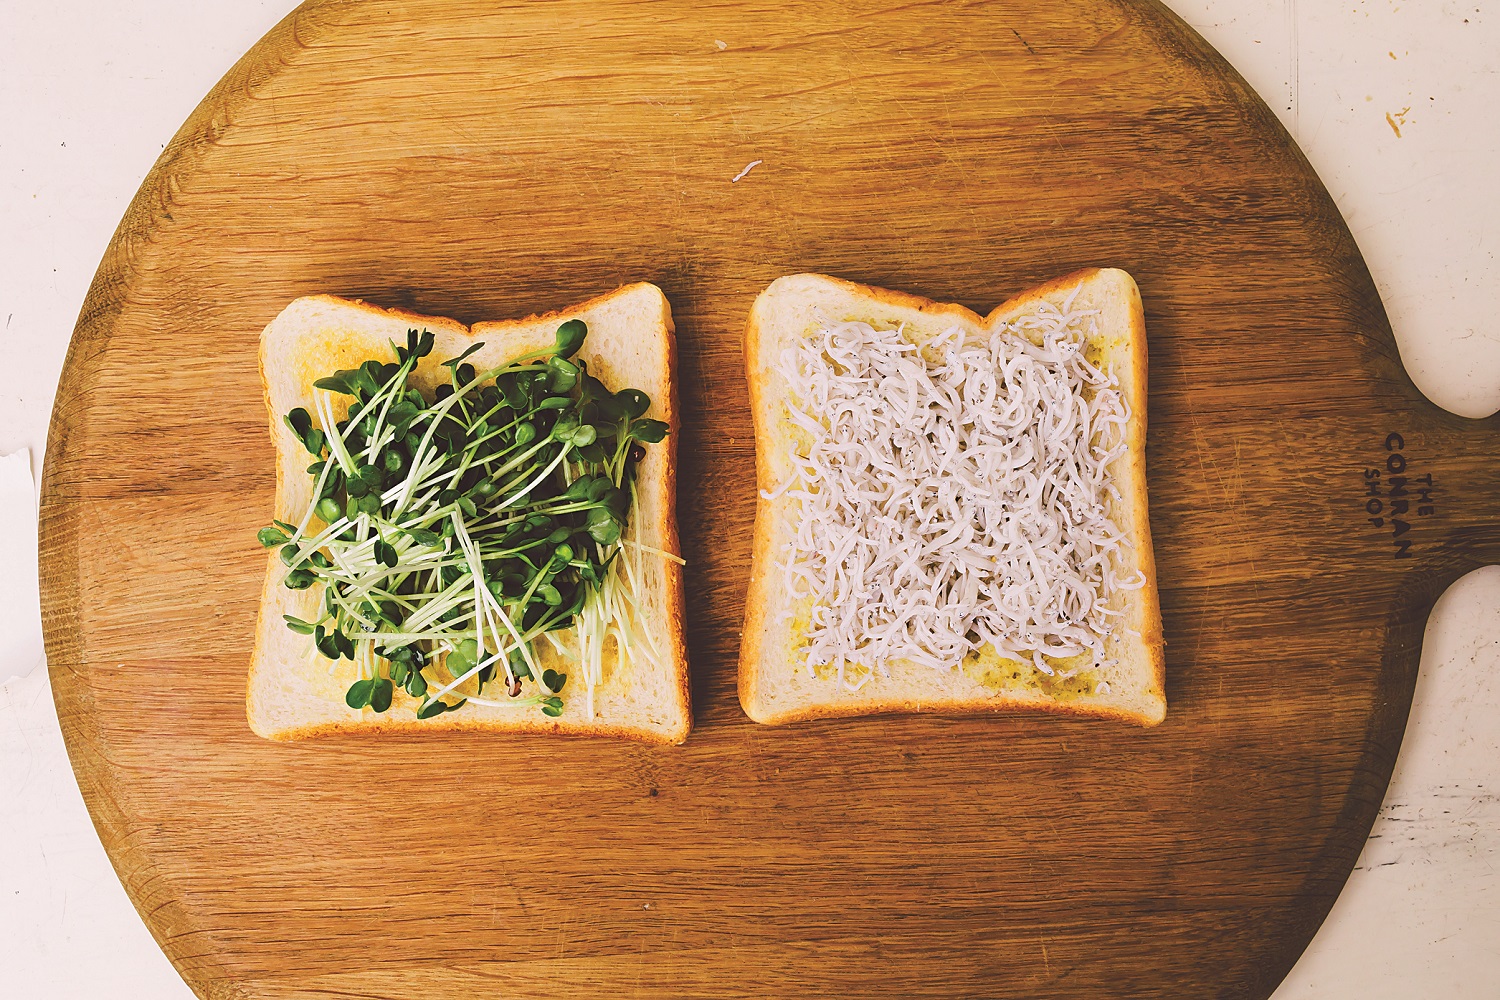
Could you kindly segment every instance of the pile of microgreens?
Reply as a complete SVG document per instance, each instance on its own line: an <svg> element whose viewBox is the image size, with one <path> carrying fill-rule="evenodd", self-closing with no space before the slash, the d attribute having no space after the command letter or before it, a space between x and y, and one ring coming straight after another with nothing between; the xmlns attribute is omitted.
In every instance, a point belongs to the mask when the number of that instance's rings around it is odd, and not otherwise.
<svg viewBox="0 0 1500 1000"><path fill-rule="evenodd" d="M555 346L481 372L465 361L482 343L443 363L450 375L429 400L407 380L435 343L431 332L409 330L405 347L392 344L396 363L369 362L315 382L315 417L299 407L284 419L312 457L313 497L299 525L278 521L258 532L264 547L280 547L286 586L297 591L322 584L321 615L312 622L285 615L289 629L307 635L325 658L354 660L360 674L345 696L350 707L387 711L397 686L421 702L417 718L430 718L472 702L498 706L539 705L548 716L560 716L567 674L539 667L534 644L542 636L581 662L588 685L589 715L606 630L628 649L635 596L620 580L617 565L635 491L634 472L647 444L662 441L667 425L644 417L651 400L637 389L611 392L574 357L588 332L585 323L572 319L558 327ZM552 633L577 625L579 650L566 650ZM484 699L484 684L501 676L507 700ZM345 419L337 419L332 393L352 397Z"/></svg>

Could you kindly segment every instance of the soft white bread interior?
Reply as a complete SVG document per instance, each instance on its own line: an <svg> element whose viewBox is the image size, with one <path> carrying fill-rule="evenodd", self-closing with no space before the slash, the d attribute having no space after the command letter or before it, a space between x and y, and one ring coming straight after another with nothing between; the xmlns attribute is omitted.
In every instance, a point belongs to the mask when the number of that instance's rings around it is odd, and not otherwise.
<svg viewBox="0 0 1500 1000"><path fill-rule="evenodd" d="M648 417L666 422L671 429L664 441L647 446L637 471L638 505L630 512L631 532L645 546L674 554L679 552L675 507L677 413L674 329L667 300L656 286L639 282L564 311L518 320L476 323L472 330L452 320L413 314L326 295L295 300L263 330L260 364L276 459L275 519L299 523L309 503L314 483L305 470L311 459L281 417L298 406L313 411L313 381L370 360L394 361L391 343L405 344L408 329L430 330L437 341L411 378L428 395L448 374L440 365L479 340L485 345L467 360L481 370L553 344L559 324L570 319L583 319L589 331L578 357L612 390L634 387L650 395ZM414 717L418 702L397 689L391 709L383 713L348 708L343 695L357 676L351 660L329 661L316 653L308 637L288 630L283 614L314 621L322 588L294 592L282 585L283 567L274 549L268 556L255 646L249 667L247 713L251 729L270 740L289 740L347 730L466 730L547 731L625 736L656 743L682 743L691 727L681 566L660 556L642 557L644 620L656 640L657 657L642 651L624 659L612 638L606 645L602 681L595 693L593 718L579 689L570 691L559 717L549 718L537 708L494 708L472 703L424 721ZM567 672L569 664L547 642L534 645L543 665ZM576 645L571 631L558 634L565 646ZM342 418L348 399L340 396L335 411Z"/></svg>
<svg viewBox="0 0 1500 1000"><path fill-rule="evenodd" d="M1150 726L1165 718L1164 646L1148 517L1144 450L1146 427L1146 341L1140 293L1130 275L1116 269L1090 269L1025 292L981 318L965 308L813 274L784 277L771 284L755 301L747 326L745 350L756 437L759 501L738 679L740 703L752 720L774 724L819 717L914 711L964 712L1022 708L1116 718ZM1139 570L1147 582L1117 602L1125 613L1122 625L1106 642L1111 662L1067 676L1062 668L1049 675L1028 662L1001 657L987 644L949 670L895 659L856 690L829 677L810 675L802 654L811 601L794 604L783 571L788 544L795 529L800 501L776 495L793 471L792 457L799 445L787 413L790 387L776 367L785 349L831 324L859 321L878 329L898 329L917 345L958 326L966 337L983 335L1047 305L1060 306L1071 296L1073 310L1097 310L1096 331L1087 346L1091 360L1111 368L1130 407L1125 450L1111 464L1107 475L1120 494L1109 514L1131 541L1124 575Z"/></svg>

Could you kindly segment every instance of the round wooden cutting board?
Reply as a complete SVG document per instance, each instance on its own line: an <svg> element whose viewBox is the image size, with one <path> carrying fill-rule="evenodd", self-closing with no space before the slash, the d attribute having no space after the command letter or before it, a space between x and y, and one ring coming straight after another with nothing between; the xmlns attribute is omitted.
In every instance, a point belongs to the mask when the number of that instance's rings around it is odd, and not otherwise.
<svg viewBox="0 0 1500 1000"><path fill-rule="evenodd" d="M58 709L77 775L106 848L153 934L196 992L210 998L535 996L1266 997L1327 913L1368 833L1402 738L1427 610L1448 582L1500 553L1499 421L1465 422L1424 402L1403 373L1379 299L1349 232L1306 162L1263 104L1204 42L1155 2L869 3L399 1L310 4L283 21L203 102L150 174L108 251L78 323L51 426L42 517L43 602ZM267 743L249 733L242 703L275 477L256 363L258 332L294 296L324 291L474 322L560 307L640 278L666 290L678 324L683 415L680 488L696 730L679 749L596 739L454 736ZM1089 264L1126 267L1143 288L1150 337L1150 499L1168 647L1168 720L1156 730L1050 716L876 717L765 729L741 714L734 679L756 485L740 335L751 299L777 275L813 270L986 309L1029 285Z"/></svg>

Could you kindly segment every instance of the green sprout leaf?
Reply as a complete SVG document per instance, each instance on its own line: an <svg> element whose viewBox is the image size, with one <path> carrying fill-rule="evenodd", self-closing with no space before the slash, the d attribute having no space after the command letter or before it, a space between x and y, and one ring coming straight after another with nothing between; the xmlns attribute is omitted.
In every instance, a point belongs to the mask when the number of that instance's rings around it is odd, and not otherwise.
<svg viewBox="0 0 1500 1000"><path fill-rule="evenodd" d="M297 590L304 590L310 588L316 580L316 575L310 570L303 568L299 568L288 573L284 579L284 584L288 589Z"/></svg>
<svg viewBox="0 0 1500 1000"><path fill-rule="evenodd" d="M633 420L642 417L649 409L651 402L650 397L645 393L636 389L625 389L614 394L613 401L626 416Z"/></svg>
<svg viewBox="0 0 1500 1000"><path fill-rule="evenodd" d="M325 443L325 436L321 430L313 428L311 416L305 408L297 407L284 416L284 420L307 451L315 457L320 457Z"/></svg>
<svg viewBox="0 0 1500 1000"><path fill-rule="evenodd" d="M365 493L378 493L384 485L384 476L380 469L372 465L365 465L356 469L355 474L363 485Z"/></svg>
<svg viewBox="0 0 1500 1000"><path fill-rule="evenodd" d="M283 617L289 629L294 632L306 635L312 635L315 629L314 625L288 614L284 614Z"/></svg>
<svg viewBox="0 0 1500 1000"><path fill-rule="evenodd" d="M456 678L468 672L476 664L478 657L477 641L470 639L466 639L456 644L454 648L448 655L446 662L446 667L450 674Z"/></svg>
<svg viewBox="0 0 1500 1000"><path fill-rule="evenodd" d="M458 378L458 368L463 361L484 347L484 342L474 342L465 351L458 356L442 363L444 367L449 367L455 381L462 383L467 381Z"/></svg>
<svg viewBox="0 0 1500 1000"><path fill-rule="evenodd" d="M280 528L273 525L261 528L256 536L263 547L270 548L287 543L290 537Z"/></svg>
<svg viewBox="0 0 1500 1000"><path fill-rule="evenodd" d="M375 394L383 380L382 376L382 367L378 362L368 361L359 367L343 373L346 384L355 391L357 395L367 399ZM351 420L353 415L351 410Z"/></svg>
<svg viewBox="0 0 1500 1000"><path fill-rule="evenodd" d="M612 545L619 541L621 534L621 526L611 518L607 516L600 523L590 523L587 528L588 535L601 545Z"/></svg>
<svg viewBox="0 0 1500 1000"><path fill-rule="evenodd" d="M355 390L346 380L346 376L352 373L342 371L334 375L318 379L314 383L314 387L328 391L346 395L355 395Z"/></svg>
<svg viewBox="0 0 1500 1000"><path fill-rule="evenodd" d="M405 688L409 696L420 699L426 695L428 688L426 681L420 669L414 669L406 680Z"/></svg>
<svg viewBox="0 0 1500 1000"><path fill-rule="evenodd" d="M647 443L657 443L664 439L669 429L667 423L656 420L639 420L631 424L629 435L633 439Z"/></svg>
<svg viewBox="0 0 1500 1000"><path fill-rule="evenodd" d="M557 330L555 351L556 355L564 359L573 357L581 347L587 335L587 326L582 320L572 319L561 324Z"/></svg>
<svg viewBox="0 0 1500 1000"><path fill-rule="evenodd" d="M354 682L347 691L345 700L347 705L353 709L361 709L370 705L375 681L371 679L363 679Z"/></svg>
<svg viewBox="0 0 1500 1000"><path fill-rule="evenodd" d="M283 419L287 425L300 440L312 429L312 419L306 408L298 407L287 413Z"/></svg>
<svg viewBox="0 0 1500 1000"><path fill-rule="evenodd" d="M430 530L417 528L405 528L404 532L417 543L424 546L439 546L442 542L442 536Z"/></svg>
<svg viewBox="0 0 1500 1000"><path fill-rule="evenodd" d="M400 360L411 358L419 359L430 354L435 344L435 335L429 331L424 330L419 334L416 329L409 329L407 336L406 347L404 351L398 349L397 353Z"/></svg>
<svg viewBox="0 0 1500 1000"><path fill-rule="evenodd" d="M546 363L548 370L548 389L554 393L566 393L572 390L577 383L580 372L577 366L559 356L555 356L548 359Z"/></svg>
<svg viewBox="0 0 1500 1000"><path fill-rule="evenodd" d="M455 711L460 708L466 703L467 698L453 704L447 704L439 700L425 703L417 710L417 719L428 719L447 712Z"/></svg>

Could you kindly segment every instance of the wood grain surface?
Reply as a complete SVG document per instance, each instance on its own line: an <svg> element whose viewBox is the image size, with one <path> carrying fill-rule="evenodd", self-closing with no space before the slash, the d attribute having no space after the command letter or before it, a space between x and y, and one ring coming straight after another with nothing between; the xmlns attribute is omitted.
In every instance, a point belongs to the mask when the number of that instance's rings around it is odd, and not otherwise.
<svg viewBox="0 0 1500 1000"><path fill-rule="evenodd" d="M58 711L79 781L106 848L148 926L194 990L211 998L531 996L1266 997L1296 958L1342 886L1380 804L1410 703L1426 612L1448 582L1500 554L1499 419L1461 421L1422 400L1402 371L1385 316L1354 242L1323 188L1271 114L1209 47L1157 4L1122 0L878 4L401 0L307 5L282 22L204 101L152 170L108 250L77 325L50 432L41 523L44 619ZM242 703L274 478L255 360L258 331L292 297L323 291L474 321L558 307L639 278L667 291L679 328L684 419L679 505L686 554L696 730L680 749L586 739L454 736L273 745L250 735ZM754 458L739 336L752 297L777 275L810 269L986 309L1028 285L1088 264L1126 267L1143 289L1150 337L1149 487L1168 649L1168 720L1156 730L1053 717L879 717L764 729L741 715L733 678L754 507Z"/></svg>

